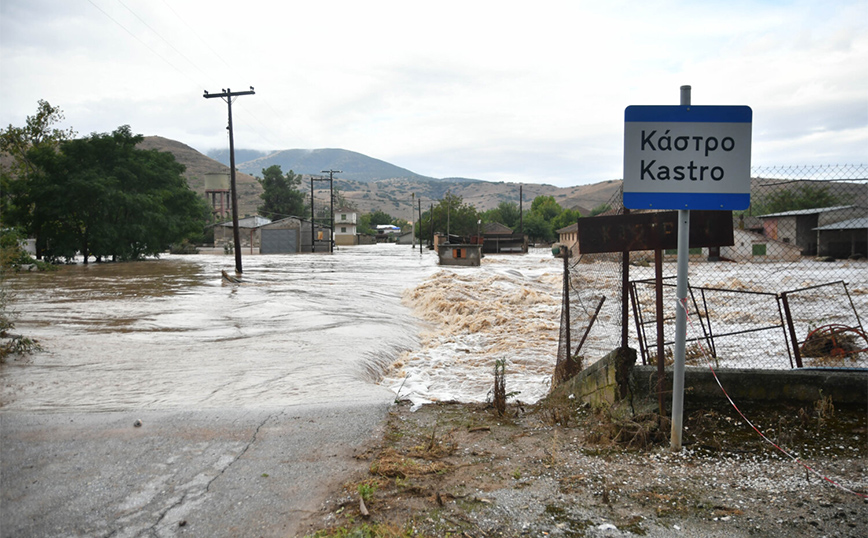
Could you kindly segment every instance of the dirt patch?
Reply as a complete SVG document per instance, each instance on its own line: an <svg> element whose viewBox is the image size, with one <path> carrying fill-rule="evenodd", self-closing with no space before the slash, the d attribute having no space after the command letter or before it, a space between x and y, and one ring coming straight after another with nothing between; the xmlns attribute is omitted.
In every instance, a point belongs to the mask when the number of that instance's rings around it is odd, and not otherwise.
<svg viewBox="0 0 868 538"><path fill-rule="evenodd" d="M836 488L762 439L732 408L685 410L684 450L676 454L669 450L669 421L654 415L616 419L568 400L527 406L511 404L503 417L488 405L445 403L428 405L412 413L407 402L396 405L388 417L381 443L356 457L369 462L369 472L336 493L306 525L312 536L445 536L465 537L518 536L785 536L789 538L825 536L868 536L868 503L859 496ZM865 410L836 409L828 402L805 408L742 408L744 412L757 418L759 428L822 475L855 492L868 493L868 452ZM363 491L368 516L363 516L358 498Z"/></svg>

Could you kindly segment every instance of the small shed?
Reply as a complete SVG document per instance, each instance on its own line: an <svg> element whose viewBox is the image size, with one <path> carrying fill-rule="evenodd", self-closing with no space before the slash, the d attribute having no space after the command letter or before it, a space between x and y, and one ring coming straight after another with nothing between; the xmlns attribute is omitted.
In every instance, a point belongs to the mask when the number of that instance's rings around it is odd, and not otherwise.
<svg viewBox="0 0 868 538"><path fill-rule="evenodd" d="M473 266L480 266L482 255L482 245L477 244L455 243L444 243L437 246L440 265Z"/></svg>
<svg viewBox="0 0 868 538"><path fill-rule="evenodd" d="M526 234L515 234L512 229L500 223L486 223L483 228L483 253L514 253L518 254L527 253L528 249L528 242Z"/></svg>
<svg viewBox="0 0 868 538"><path fill-rule="evenodd" d="M818 255L838 258L865 257L868 253L868 215L814 228L817 234ZM868 210L862 210L868 214Z"/></svg>
<svg viewBox="0 0 868 538"><path fill-rule="evenodd" d="M316 252L329 252L329 228L317 224L313 230L313 238L311 232L311 221L295 217L288 217L263 225L259 230L261 239L260 254L287 254L312 252L311 243L313 239Z"/></svg>
<svg viewBox="0 0 868 538"><path fill-rule="evenodd" d="M242 248L246 247L252 249L260 244L259 228L272 222L270 219L257 215L243 218L238 220L239 232L239 237ZM214 244L216 248L225 245L234 245L233 222L229 221L220 223L214 226Z"/></svg>

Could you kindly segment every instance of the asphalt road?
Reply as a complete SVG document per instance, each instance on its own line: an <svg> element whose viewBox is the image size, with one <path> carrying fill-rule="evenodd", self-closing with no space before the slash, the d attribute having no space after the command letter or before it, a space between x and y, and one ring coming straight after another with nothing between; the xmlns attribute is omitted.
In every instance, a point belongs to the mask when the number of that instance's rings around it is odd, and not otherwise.
<svg viewBox="0 0 868 538"><path fill-rule="evenodd" d="M300 522L307 515L319 509L328 492L365 465L352 456L376 438L390 402L356 404L307 405L271 410L226 410L40 414L17 412L0 412L0 537L56 537L65 536L114 537L187 536L206 537L290 537L301 531Z"/></svg>

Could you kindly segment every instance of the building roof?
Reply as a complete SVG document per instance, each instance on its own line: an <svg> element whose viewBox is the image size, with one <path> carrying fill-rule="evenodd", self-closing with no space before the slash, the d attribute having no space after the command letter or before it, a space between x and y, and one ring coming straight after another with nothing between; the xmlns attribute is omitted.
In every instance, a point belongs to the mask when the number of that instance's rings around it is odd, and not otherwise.
<svg viewBox="0 0 868 538"><path fill-rule="evenodd" d="M238 220L239 228L257 228L264 225L271 223L271 219L264 217L256 215L257 216L247 217ZM233 223L231 220L220 224L220 226L227 227L233 227Z"/></svg>
<svg viewBox="0 0 868 538"><path fill-rule="evenodd" d="M828 207L797 210L762 215L758 216L759 219L772 217L795 216L817 214L827 212L848 209L852 209L856 206L849 205L847 206L838 206Z"/></svg>
<svg viewBox="0 0 868 538"><path fill-rule="evenodd" d="M868 228L868 217L861 217L838 222L820 227L813 228L813 230L821 231L842 230L852 230Z"/></svg>
<svg viewBox="0 0 868 538"><path fill-rule="evenodd" d="M483 233L487 235L512 235L513 231L505 225L497 222L492 222L484 224L483 229Z"/></svg>

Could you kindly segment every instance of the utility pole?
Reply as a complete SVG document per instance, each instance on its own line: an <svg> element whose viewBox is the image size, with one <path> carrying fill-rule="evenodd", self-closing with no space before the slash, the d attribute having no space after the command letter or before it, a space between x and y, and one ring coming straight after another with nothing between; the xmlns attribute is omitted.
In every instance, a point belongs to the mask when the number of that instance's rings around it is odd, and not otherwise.
<svg viewBox="0 0 868 538"><path fill-rule="evenodd" d="M330 189L330 222L331 226L330 235L331 233L330 242L330 252L334 252L334 206L333 179L333 175L336 173L343 173L339 170L331 170L323 170L322 173L329 173Z"/></svg>
<svg viewBox="0 0 868 538"><path fill-rule="evenodd" d="M311 187L311 253L315 252L315 224L314 201L314 178L312 174L310 179Z"/></svg>
<svg viewBox="0 0 868 538"><path fill-rule="evenodd" d="M413 217L414 209L415 193L411 193L410 214L411 231L411 235L412 245L411 250L415 250L415 227L413 224Z"/></svg>
<svg viewBox="0 0 868 538"><path fill-rule="evenodd" d="M418 205L418 220L420 233L419 234L419 245L420 257L423 251L422 248L422 238L423 234L422 225L421 202L421 197L417 199Z"/></svg>
<svg viewBox="0 0 868 538"><path fill-rule="evenodd" d="M222 98L228 105L228 124L230 152L230 185L232 209L234 249L236 266L235 269L236 273L242 274L241 248L238 218L238 210L234 148L233 124L232 119L232 98L243 95L252 95L256 93L251 85L249 91L233 92L229 89L222 89L220 94L211 94L207 91L204 92L203 98Z"/></svg>
<svg viewBox="0 0 868 538"><path fill-rule="evenodd" d="M524 186L520 185L520 199L519 208L520 212L519 219L519 234L523 233L523 187Z"/></svg>

